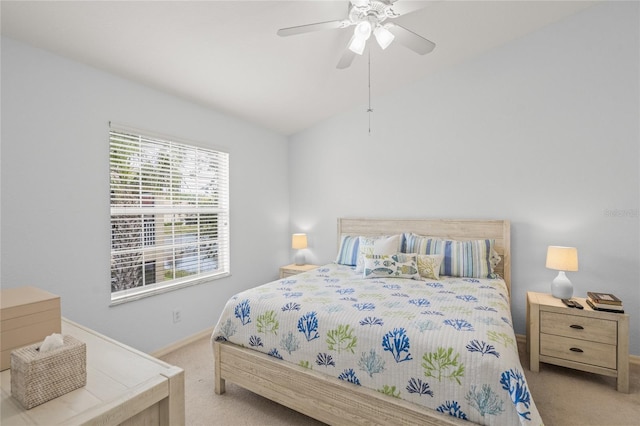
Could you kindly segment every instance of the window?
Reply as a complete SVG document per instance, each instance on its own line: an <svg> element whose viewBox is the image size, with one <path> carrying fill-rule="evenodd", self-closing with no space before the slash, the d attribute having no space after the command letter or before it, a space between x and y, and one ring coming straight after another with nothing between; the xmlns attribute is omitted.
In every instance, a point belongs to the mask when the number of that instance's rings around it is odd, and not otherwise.
<svg viewBox="0 0 640 426"><path fill-rule="evenodd" d="M110 134L111 287L112 305L223 276L229 275L229 153L197 147L142 134L136 131L111 127Z"/></svg>

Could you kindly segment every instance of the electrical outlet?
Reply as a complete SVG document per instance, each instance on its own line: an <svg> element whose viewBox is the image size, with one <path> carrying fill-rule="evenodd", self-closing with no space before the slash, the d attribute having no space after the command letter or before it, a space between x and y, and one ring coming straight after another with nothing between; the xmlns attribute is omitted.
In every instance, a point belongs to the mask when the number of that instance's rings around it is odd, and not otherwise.
<svg viewBox="0 0 640 426"><path fill-rule="evenodd" d="M177 323L181 321L182 317L181 310L179 309L174 309L173 312L173 323Z"/></svg>

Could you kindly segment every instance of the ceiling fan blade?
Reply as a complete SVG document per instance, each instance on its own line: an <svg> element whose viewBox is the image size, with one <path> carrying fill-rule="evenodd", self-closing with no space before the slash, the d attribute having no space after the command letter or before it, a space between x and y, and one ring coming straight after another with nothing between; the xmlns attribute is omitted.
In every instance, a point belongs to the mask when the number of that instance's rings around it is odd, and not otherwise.
<svg viewBox="0 0 640 426"><path fill-rule="evenodd" d="M347 47L341 57L336 67L338 69L344 69L349 67L352 63L356 55L356 53L352 51ZM350 46L352 41L354 37L352 37L351 40L347 46Z"/></svg>
<svg viewBox="0 0 640 426"><path fill-rule="evenodd" d="M387 24L388 29L395 37L395 41L397 41L403 45L421 55L429 53L436 47L435 43L395 23Z"/></svg>
<svg viewBox="0 0 640 426"><path fill-rule="evenodd" d="M288 36L311 32L322 30L331 29L337 29L346 27L344 20L336 20L334 21L329 21L292 27L284 28L278 30L277 33L280 36Z"/></svg>

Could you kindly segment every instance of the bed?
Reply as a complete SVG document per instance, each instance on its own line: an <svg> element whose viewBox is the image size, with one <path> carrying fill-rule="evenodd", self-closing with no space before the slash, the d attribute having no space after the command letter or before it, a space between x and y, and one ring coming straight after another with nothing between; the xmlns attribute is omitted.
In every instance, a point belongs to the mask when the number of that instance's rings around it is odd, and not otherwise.
<svg viewBox="0 0 640 426"><path fill-rule="evenodd" d="M382 219L338 218L338 256L335 262L305 273L275 281L238 294L229 300L212 334L216 394L224 393L226 380L328 424L405 424L436 425L477 423L482 424L542 424L520 365L510 311L511 272L510 265L510 223L501 220ZM458 254L468 260L459 262ZM471 261L473 268L465 269Z"/></svg>

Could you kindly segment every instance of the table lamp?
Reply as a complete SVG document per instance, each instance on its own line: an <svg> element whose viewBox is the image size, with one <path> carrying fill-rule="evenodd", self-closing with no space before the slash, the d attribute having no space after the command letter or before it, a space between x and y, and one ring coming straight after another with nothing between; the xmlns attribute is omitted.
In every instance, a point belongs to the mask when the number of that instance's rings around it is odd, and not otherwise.
<svg viewBox="0 0 640 426"><path fill-rule="evenodd" d="M546 264L546 268L560 271L551 284L551 292L554 297L561 299L568 299L572 297L573 293L573 287L571 282L566 276L565 271L578 271L578 259L577 248L573 247L553 246L549 246L547 251Z"/></svg>
<svg viewBox="0 0 640 426"><path fill-rule="evenodd" d="M299 250L296 254L294 259L296 265L305 265L305 257L301 250L307 248L307 235L303 233L296 233L292 235L292 248Z"/></svg>

